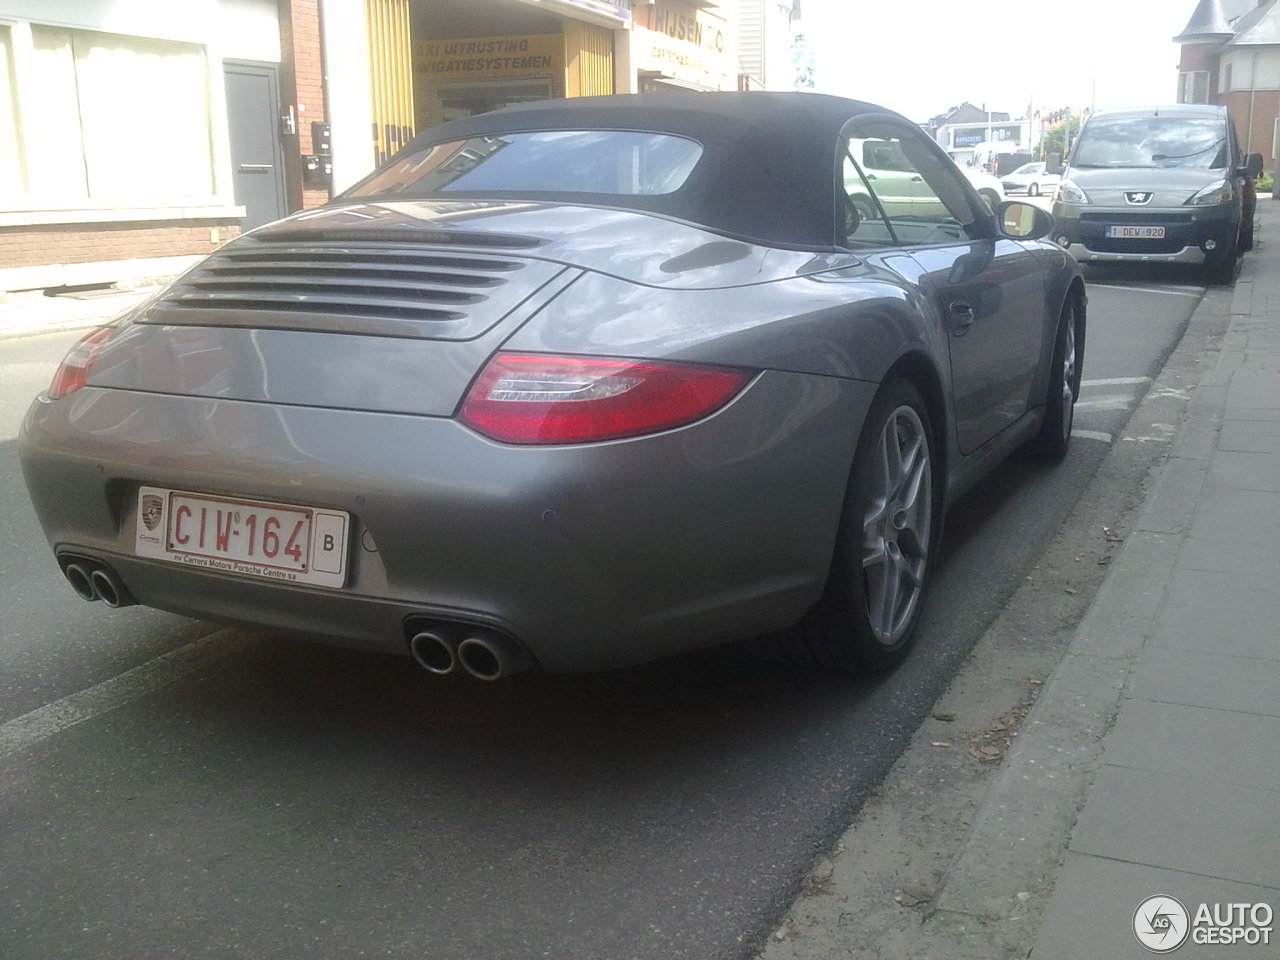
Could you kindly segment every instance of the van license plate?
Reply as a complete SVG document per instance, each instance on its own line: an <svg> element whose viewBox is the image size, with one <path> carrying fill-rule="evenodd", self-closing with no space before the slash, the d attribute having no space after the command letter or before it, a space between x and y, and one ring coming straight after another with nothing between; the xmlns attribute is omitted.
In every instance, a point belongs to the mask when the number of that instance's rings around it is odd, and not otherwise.
<svg viewBox="0 0 1280 960"><path fill-rule="evenodd" d="M329 587L345 585L349 515L343 512L268 502L194 494L172 489L144 486L139 489L134 551L141 556L213 571L245 575L284 582Z"/></svg>
<svg viewBox="0 0 1280 960"><path fill-rule="evenodd" d="M1113 239L1163 239L1165 235L1165 226L1157 226L1111 225L1106 228L1106 237Z"/></svg>

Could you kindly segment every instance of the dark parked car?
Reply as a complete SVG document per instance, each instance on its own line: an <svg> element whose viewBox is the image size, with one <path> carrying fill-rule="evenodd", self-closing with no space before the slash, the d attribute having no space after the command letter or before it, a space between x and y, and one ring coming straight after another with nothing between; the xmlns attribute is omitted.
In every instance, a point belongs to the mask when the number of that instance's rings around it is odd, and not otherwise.
<svg viewBox="0 0 1280 960"><path fill-rule="evenodd" d="M224 246L132 314L83 338L25 417L20 452L30 493L58 562L80 597L139 604L318 639L412 653L427 669L495 678L529 666L560 672L611 667L774 630L775 642L827 669L888 669L907 653L934 562L946 504L1025 442L1061 458L1068 446L1085 329L1085 292L1076 262L1048 241L1052 218L1027 204L1001 203L993 214L943 152L906 119L873 105L817 95L755 93L621 96L528 104L437 126L328 205L258 229ZM866 143L892 157L907 191L887 202L861 164Z"/></svg>

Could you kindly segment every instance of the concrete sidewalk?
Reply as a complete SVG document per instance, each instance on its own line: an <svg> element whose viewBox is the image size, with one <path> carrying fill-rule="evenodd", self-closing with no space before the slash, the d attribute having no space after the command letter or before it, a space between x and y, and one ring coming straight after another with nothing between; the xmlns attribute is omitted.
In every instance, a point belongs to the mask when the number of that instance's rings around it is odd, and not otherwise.
<svg viewBox="0 0 1280 960"><path fill-rule="evenodd" d="M142 288L125 290L111 290L90 294L46 296L39 292L8 295L0 299L0 339L35 335L61 330L87 329L106 322L140 303L160 287L150 285Z"/></svg>
<svg viewBox="0 0 1280 960"><path fill-rule="evenodd" d="M1066 841L1064 857L1033 952L1034 960L1093 960L1146 955L1133 931L1135 923L1146 931L1158 905L1134 915L1142 901L1156 895L1174 897L1191 913L1191 928L1177 958L1280 958L1276 919L1264 916L1280 906L1280 205L1259 203L1262 236L1272 241L1248 256L1231 303L1231 322L1215 367L1202 377L1154 489L1065 659L1053 677L995 792L1014 803L1034 748L1042 707L1068 708L1074 698L1098 696L1093 685L1120 682L1115 715L1083 806ZM1247 939L1228 945L1194 921L1200 906L1261 903L1270 907L1253 918L1271 927L1270 944L1249 944L1251 923L1227 924ZM1183 930L1175 916L1169 935L1147 934L1153 948L1167 951ZM987 806L985 828L997 828L1004 815Z"/></svg>

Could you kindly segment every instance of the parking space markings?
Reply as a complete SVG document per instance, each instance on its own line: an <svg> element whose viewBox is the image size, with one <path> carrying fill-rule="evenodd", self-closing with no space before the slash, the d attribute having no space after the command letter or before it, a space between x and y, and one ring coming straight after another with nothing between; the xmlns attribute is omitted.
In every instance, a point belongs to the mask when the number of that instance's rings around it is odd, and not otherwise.
<svg viewBox="0 0 1280 960"><path fill-rule="evenodd" d="M1199 297L1205 292L1205 288L1199 287L1176 287L1158 288L1088 282L1088 288L1102 288L1126 291L1194 297Z"/></svg>
<svg viewBox="0 0 1280 960"><path fill-rule="evenodd" d="M1112 434L1103 432L1079 429L1073 429L1070 435L1074 438L1079 438L1096 440L1108 443L1112 443L1114 438Z"/></svg>
<svg viewBox="0 0 1280 960"><path fill-rule="evenodd" d="M1081 381L1081 387L1105 386L1116 385L1136 385L1149 383L1151 378L1147 377L1129 377L1127 378L1115 378L1084 380Z"/></svg>
<svg viewBox="0 0 1280 960"><path fill-rule="evenodd" d="M1077 411L1084 410L1121 410L1128 409L1136 400L1131 397L1123 397L1113 396L1092 400L1078 401L1075 406Z"/></svg>
<svg viewBox="0 0 1280 960"><path fill-rule="evenodd" d="M37 743L73 726L99 716L180 680L249 646L254 641L229 628L218 631L140 665L124 673L0 724L0 757L4 757Z"/></svg>

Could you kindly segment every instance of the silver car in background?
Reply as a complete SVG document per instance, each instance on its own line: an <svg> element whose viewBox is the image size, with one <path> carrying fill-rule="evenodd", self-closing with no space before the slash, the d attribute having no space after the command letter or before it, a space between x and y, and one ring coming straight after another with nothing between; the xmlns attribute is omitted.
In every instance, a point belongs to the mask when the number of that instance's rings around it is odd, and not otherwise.
<svg viewBox="0 0 1280 960"><path fill-rule="evenodd" d="M135 603L299 636L409 654L430 671L495 679L529 667L558 672L610 668L771 631L778 651L829 670L887 670L906 656L934 563L946 504L1024 443L1061 458L1068 448L1085 328L1085 293L1077 263L1047 240L1051 218L1028 204L1002 203L993 214L943 152L906 119L870 104L816 95L755 93L627 96L539 102L439 125L330 204L263 227L227 244L131 314L83 338L26 415L19 448L29 492L59 566L79 596L114 606ZM903 191L882 198L863 157L892 155Z"/></svg>

